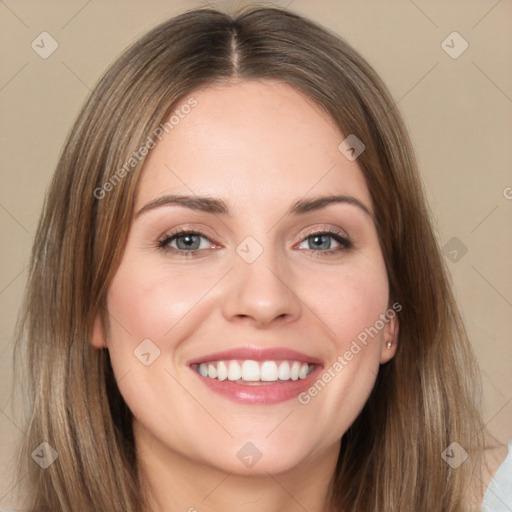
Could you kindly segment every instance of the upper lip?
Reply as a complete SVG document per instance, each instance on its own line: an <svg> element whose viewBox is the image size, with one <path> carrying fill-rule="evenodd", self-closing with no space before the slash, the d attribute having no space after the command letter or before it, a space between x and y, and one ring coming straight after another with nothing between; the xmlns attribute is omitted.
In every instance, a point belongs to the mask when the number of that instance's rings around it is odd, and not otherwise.
<svg viewBox="0 0 512 512"><path fill-rule="evenodd" d="M278 360L288 360L321 365L322 361L317 358L295 350L283 347L266 348L258 347L240 347L208 354L189 360L188 365L198 364L212 361L233 360L253 360L257 361Z"/></svg>

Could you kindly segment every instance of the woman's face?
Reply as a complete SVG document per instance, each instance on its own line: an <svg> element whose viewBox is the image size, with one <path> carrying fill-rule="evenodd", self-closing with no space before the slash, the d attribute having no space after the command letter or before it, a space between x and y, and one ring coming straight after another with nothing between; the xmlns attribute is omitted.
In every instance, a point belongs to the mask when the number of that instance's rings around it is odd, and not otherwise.
<svg viewBox="0 0 512 512"><path fill-rule="evenodd" d="M107 346L121 394L134 415L134 429L138 445L151 445L152 454L163 459L180 457L237 473L279 472L336 452L339 440L360 412L372 389L380 364L392 357L395 345L386 349L386 341L396 338L396 318L391 307L386 270L372 216L371 197L356 160L350 161L338 147L345 138L329 117L296 89L276 81L242 81L213 86L191 93L195 107L183 109L179 120L147 156L139 186L134 218L124 255L108 293L109 335L105 340L100 320L96 321L93 342L96 347ZM342 197L339 201L313 202L333 195Z"/></svg>

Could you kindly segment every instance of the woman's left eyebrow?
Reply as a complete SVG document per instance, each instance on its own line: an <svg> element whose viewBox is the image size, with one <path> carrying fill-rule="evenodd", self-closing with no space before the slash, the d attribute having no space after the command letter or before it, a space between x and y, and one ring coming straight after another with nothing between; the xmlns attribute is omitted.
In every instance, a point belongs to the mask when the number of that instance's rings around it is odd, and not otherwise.
<svg viewBox="0 0 512 512"><path fill-rule="evenodd" d="M222 214L232 216L227 203L223 200L206 196L188 195L165 195L149 202L145 205L135 214L135 218L148 211L165 206L181 206L200 211L213 214ZM370 209L361 201L353 196L343 195L333 195L308 198L302 198L293 203L285 215L299 215L324 208L331 204L340 203L354 206L361 210L373 218L373 214Z"/></svg>

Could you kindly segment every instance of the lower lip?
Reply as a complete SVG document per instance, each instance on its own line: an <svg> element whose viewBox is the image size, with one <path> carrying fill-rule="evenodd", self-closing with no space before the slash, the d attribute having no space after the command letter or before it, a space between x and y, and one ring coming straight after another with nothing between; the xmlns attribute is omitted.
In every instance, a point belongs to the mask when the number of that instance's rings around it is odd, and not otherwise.
<svg viewBox="0 0 512 512"><path fill-rule="evenodd" d="M305 378L301 380L276 381L275 383L270 383L253 385L249 384L240 384L234 381L225 380L223 381L202 376L196 370L192 369L205 385L209 387L212 391L223 396L228 399L238 403L268 405L279 403L295 398L310 387L316 379L318 374L321 370L321 366L317 365L313 371Z"/></svg>

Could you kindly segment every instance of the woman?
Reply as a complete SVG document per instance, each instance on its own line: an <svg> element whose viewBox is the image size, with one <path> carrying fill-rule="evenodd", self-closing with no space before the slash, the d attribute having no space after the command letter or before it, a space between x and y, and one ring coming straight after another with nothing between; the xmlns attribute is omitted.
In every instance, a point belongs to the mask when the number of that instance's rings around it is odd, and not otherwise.
<svg viewBox="0 0 512 512"><path fill-rule="evenodd" d="M482 498L483 426L475 403L477 370L432 230L408 136L392 99L373 69L343 41L309 21L284 10L259 8L231 17L211 9L191 11L158 26L123 54L105 74L80 114L66 144L51 187L36 238L19 339L25 339L33 400L22 459L31 511L296 510L321 511L462 511L478 505Z"/></svg>

